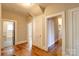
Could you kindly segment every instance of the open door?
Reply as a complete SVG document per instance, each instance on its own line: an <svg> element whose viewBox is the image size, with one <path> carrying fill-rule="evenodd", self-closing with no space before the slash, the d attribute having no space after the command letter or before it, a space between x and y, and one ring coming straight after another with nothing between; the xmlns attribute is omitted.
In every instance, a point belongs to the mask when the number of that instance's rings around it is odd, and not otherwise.
<svg viewBox="0 0 79 59"><path fill-rule="evenodd" d="M9 47L9 46L13 46L15 43L15 22L13 21L3 21L3 37L2 44L2 48Z"/></svg>
<svg viewBox="0 0 79 59"><path fill-rule="evenodd" d="M48 32L48 51L55 54L56 55L62 55L62 39L63 41L62 36L62 17L63 16L60 15L56 16L48 18L48 19L47 23L48 22L47 26L48 24L48 30L47 28Z"/></svg>

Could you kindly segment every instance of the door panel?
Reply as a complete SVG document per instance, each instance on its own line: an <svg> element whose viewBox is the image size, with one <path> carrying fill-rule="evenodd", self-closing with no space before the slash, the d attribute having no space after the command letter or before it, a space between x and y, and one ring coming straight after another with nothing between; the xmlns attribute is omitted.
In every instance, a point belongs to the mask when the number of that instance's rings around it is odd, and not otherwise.
<svg viewBox="0 0 79 59"><path fill-rule="evenodd" d="M75 55L79 55L79 11L75 11L74 13L73 11L73 30L72 28L73 34L73 38L72 42L73 42L72 46L74 47L72 47L74 54Z"/></svg>
<svg viewBox="0 0 79 59"><path fill-rule="evenodd" d="M68 40L72 40L70 41L71 45L70 48L71 46L71 52L70 50L71 55L78 56L79 56L79 8L75 9L72 9L70 12L70 16L71 24L70 22L71 27L68 27L72 29L69 29L73 32L68 32L72 35L68 36L71 38Z"/></svg>

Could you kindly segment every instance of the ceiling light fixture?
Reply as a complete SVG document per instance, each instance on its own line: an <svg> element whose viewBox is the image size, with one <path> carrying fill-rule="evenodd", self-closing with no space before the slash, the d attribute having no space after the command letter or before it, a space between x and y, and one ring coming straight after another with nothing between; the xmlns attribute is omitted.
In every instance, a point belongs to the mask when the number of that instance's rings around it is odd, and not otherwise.
<svg viewBox="0 0 79 59"><path fill-rule="evenodd" d="M22 3L23 6L32 6L34 4L30 3Z"/></svg>
<svg viewBox="0 0 79 59"><path fill-rule="evenodd" d="M26 3L27 6L31 6L33 4L31 3Z"/></svg>

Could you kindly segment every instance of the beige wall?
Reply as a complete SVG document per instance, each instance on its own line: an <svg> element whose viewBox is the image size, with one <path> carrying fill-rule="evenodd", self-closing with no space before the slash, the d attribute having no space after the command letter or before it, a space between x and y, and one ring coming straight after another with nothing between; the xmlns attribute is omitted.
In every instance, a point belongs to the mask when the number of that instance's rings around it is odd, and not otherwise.
<svg viewBox="0 0 79 59"><path fill-rule="evenodd" d="M44 14L41 15L33 17L33 45L34 45L38 47L47 51L48 45L47 40L45 36L46 32L45 31L45 25L46 21L45 23L45 18Z"/></svg>
<svg viewBox="0 0 79 59"><path fill-rule="evenodd" d="M27 36L27 18L23 15L13 12L5 10L2 10L2 19L5 20L14 20L15 21L16 29L15 27L16 34L15 32L16 38L16 44L18 44L22 42L27 41L28 37Z"/></svg>
<svg viewBox="0 0 79 59"><path fill-rule="evenodd" d="M1 31L1 3L0 6L0 56L1 54L1 38L2 40L1 36L2 38Z"/></svg>
<svg viewBox="0 0 79 59"><path fill-rule="evenodd" d="M43 15L39 16L33 17L33 45L38 46L36 47L42 48L42 25Z"/></svg>

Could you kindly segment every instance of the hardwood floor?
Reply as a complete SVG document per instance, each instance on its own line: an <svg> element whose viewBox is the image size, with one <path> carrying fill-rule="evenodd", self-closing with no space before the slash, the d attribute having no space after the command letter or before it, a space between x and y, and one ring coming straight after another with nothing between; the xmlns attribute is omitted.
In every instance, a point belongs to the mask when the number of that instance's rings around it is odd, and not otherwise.
<svg viewBox="0 0 79 59"><path fill-rule="evenodd" d="M1 53L3 57L4 56L61 56L62 55L61 51L62 53L61 48L61 43L60 45L58 41L57 43L56 43L54 48L50 49L49 50L48 52L34 46L29 46L29 44L25 43L14 46L9 47L2 49Z"/></svg>
<svg viewBox="0 0 79 59"><path fill-rule="evenodd" d="M33 46L32 49L32 55L43 56L54 56L54 55L50 53L39 48L35 46Z"/></svg>
<svg viewBox="0 0 79 59"><path fill-rule="evenodd" d="M48 52L49 52L56 56L62 56L62 39L59 40L53 45L48 48Z"/></svg>

